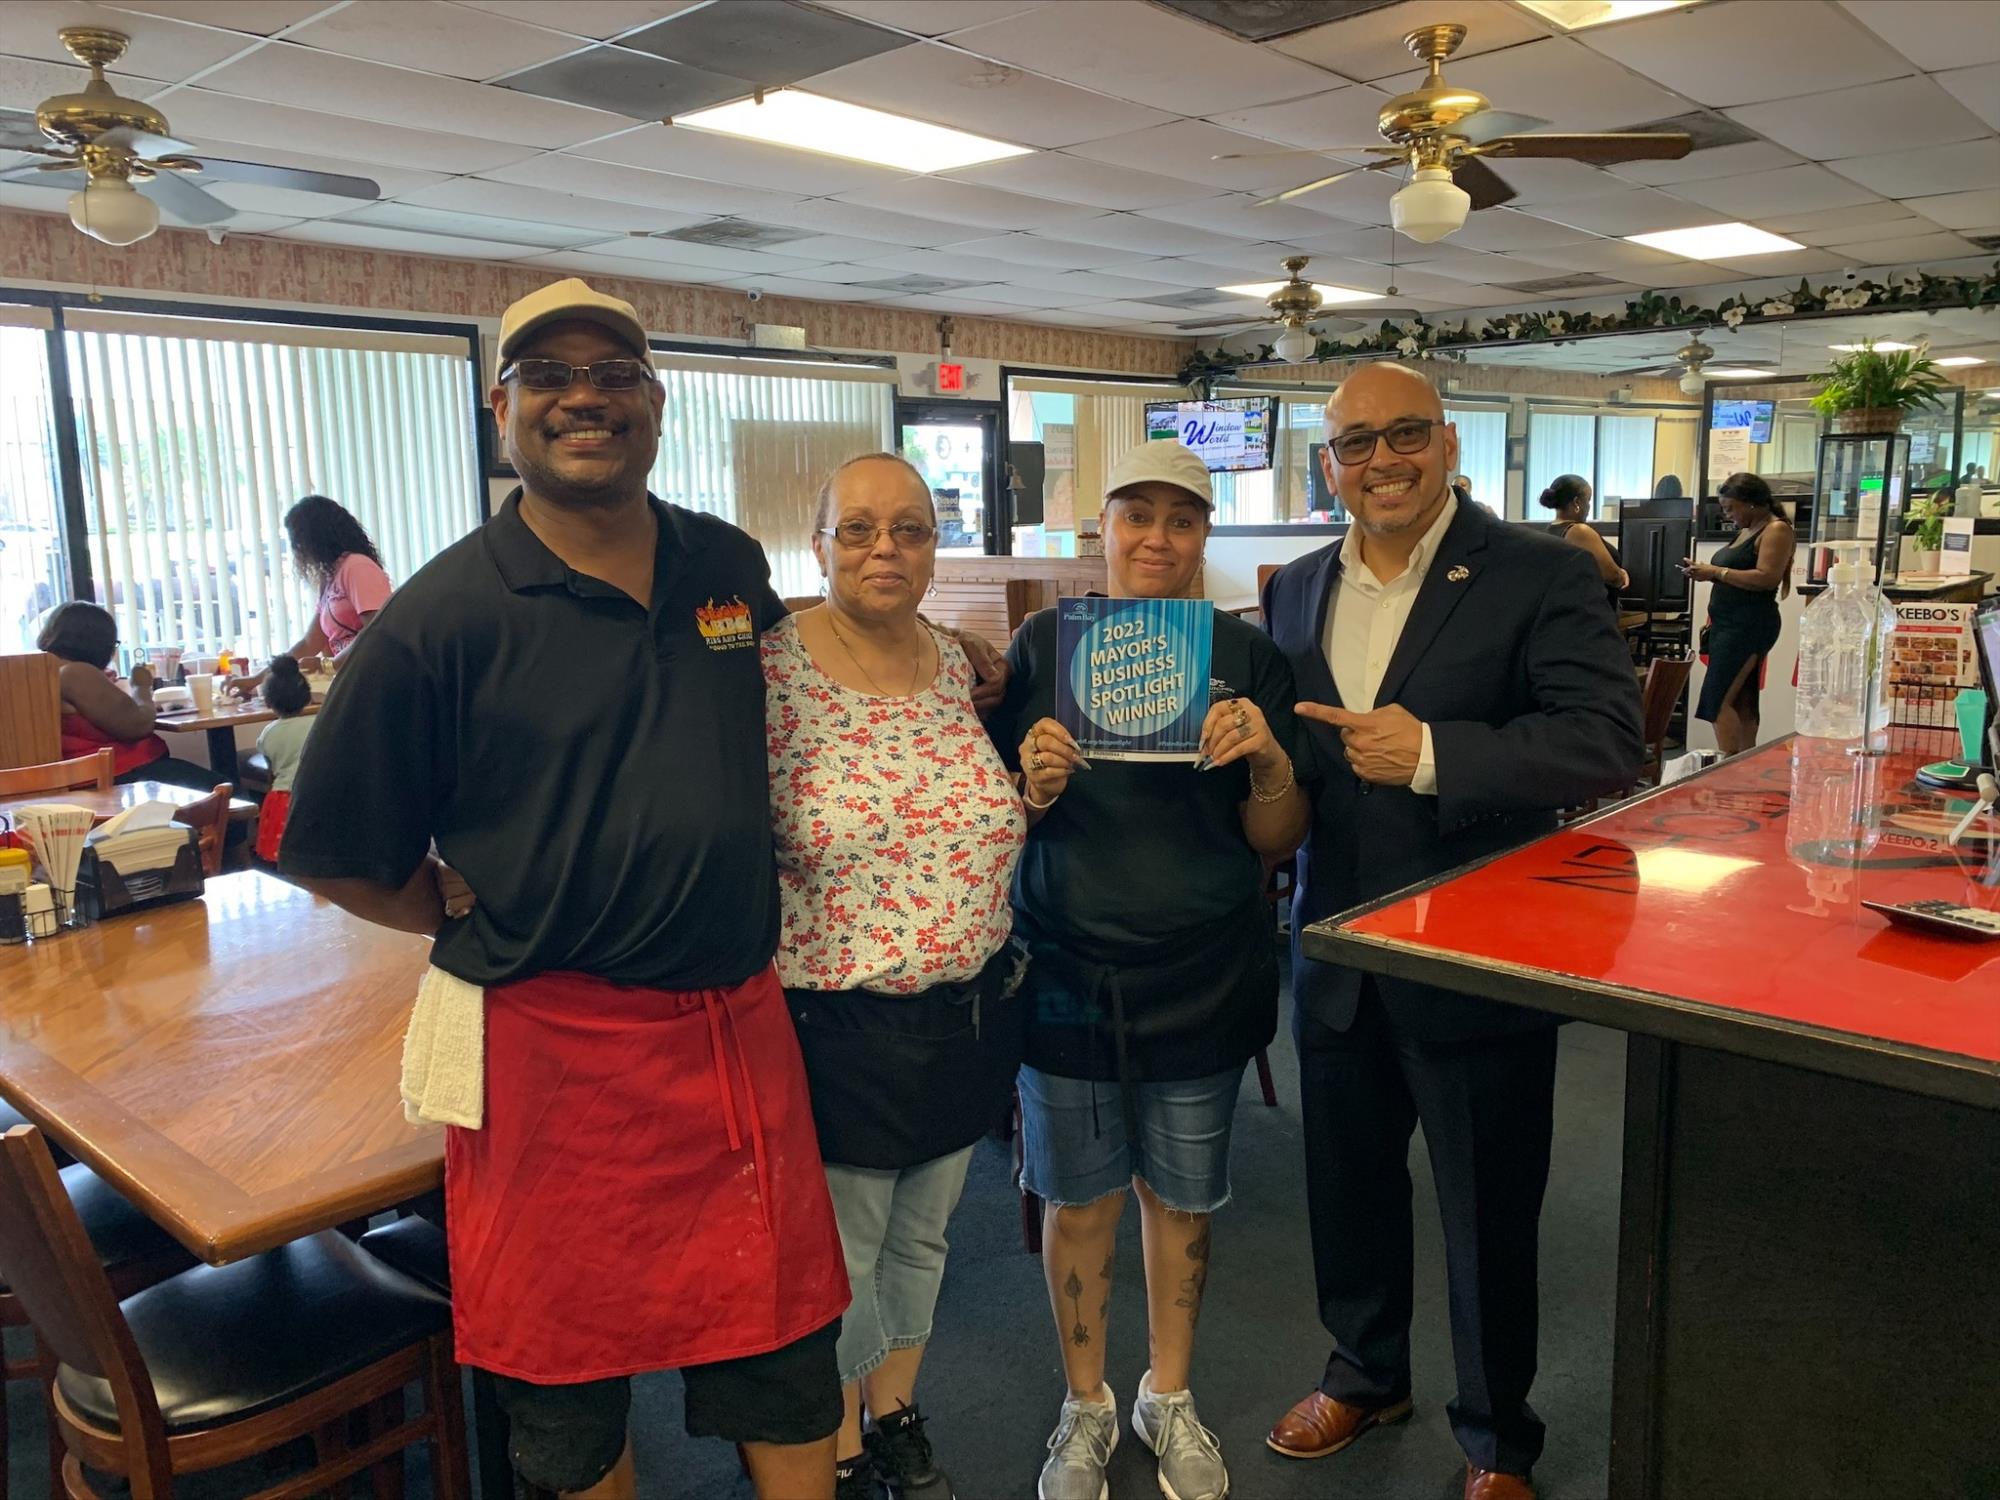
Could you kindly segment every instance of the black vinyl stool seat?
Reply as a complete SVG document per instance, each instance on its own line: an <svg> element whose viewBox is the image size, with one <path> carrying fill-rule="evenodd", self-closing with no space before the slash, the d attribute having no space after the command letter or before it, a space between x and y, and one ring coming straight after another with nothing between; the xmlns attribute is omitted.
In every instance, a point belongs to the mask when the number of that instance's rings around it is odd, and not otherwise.
<svg viewBox="0 0 2000 1500"><path fill-rule="evenodd" d="M168 1434L219 1426L286 1405L449 1328L449 1302L358 1250L350 1240L328 1231L229 1266L199 1266L126 1299L119 1305L148 1371ZM76 1415L108 1429L118 1426L118 1413L109 1382L62 1365L56 1381L62 1397Z"/></svg>
<svg viewBox="0 0 2000 1500"><path fill-rule="evenodd" d="M450 1297L451 1285L446 1236L442 1229L428 1220L412 1215L364 1233L358 1240L360 1248L441 1296Z"/></svg>
<svg viewBox="0 0 2000 1500"><path fill-rule="evenodd" d="M30 1123L25 1117L0 1099L0 1134L16 1126ZM52 1142L47 1143L58 1167L68 1166L74 1159Z"/></svg>
<svg viewBox="0 0 2000 1500"><path fill-rule="evenodd" d="M64 1190L74 1206L102 1266L108 1271L137 1262L157 1260L193 1264L193 1257L135 1205L84 1165L71 1165L58 1174ZM8 1291L4 1279L0 1279L0 1294Z"/></svg>

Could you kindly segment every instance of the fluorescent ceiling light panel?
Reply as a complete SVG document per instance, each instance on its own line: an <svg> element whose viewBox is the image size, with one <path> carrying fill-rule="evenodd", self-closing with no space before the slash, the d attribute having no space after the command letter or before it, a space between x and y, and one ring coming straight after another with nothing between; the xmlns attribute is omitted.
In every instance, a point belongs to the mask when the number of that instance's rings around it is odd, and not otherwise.
<svg viewBox="0 0 2000 1500"><path fill-rule="evenodd" d="M1380 299L1381 294L1315 282L1313 287L1321 296L1323 305L1334 305ZM1263 283L1231 285L1217 288L1219 292L1259 298L1267 298L1289 282L1272 281Z"/></svg>
<svg viewBox="0 0 2000 1500"><path fill-rule="evenodd" d="M1774 376L1776 372L1768 370L1743 367L1732 367L1720 368L1706 367L1701 371L1705 377L1717 379L1755 378L1768 378Z"/></svg>
<svg viewBox="0 0 2000 1500"><path fill-rule="evenodd" d="M1699 261L1734 259L1805 248L1800 243L1739 222L1732 222L1626 236L1627 241Z"/></svg>
<svg viewBox="0 0 2000 1500"><path fill-rule="evenodd" d="M1834 352L1857 352L1868 349L1880 352L1901 352L1913 350L1918 346L1913 344L1891 340L1883 340L1870 343L1857 343L1827 346Z"/></svg>
<svg viewBox="0 0 2000 1500"><path fill-rule="evenodd" d="M1940 367L1966 367L1975 366L1987 363L1985 359L1979 357L1965 356L1950 356L1935 359L1934 363Z"/></svg>
<svg viewBox="0 0 2000 1500"><path fill-rule="evenodd" d="M674 125L921 173L940 172L1027 154L1032 149L788 88L765 93L761 104L751 98L674 117Z"/></svg>
<svg viewBox="0 0 2000 1500"><path fill-rule="evenodd" d="M1570 31L1624 20L1692 4L1695 0L1518 0L1524 8Z"/></svg>

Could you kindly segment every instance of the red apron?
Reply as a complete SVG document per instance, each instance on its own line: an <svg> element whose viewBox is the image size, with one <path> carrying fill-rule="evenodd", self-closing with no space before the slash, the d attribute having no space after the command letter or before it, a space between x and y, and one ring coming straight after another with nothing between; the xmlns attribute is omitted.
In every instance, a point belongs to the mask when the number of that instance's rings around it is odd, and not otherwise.
<svg viewBox="0 0 2000 1500"><path fill-rule="evenodd" d="M836 1320L850 1301L844 1260L823 1172L800 1054L782 991L769 968L735 988L680 992L619 985L580 974L551 973L486 990L484 1129L447 1129L446 1190L457 1358L463 1363L539 1384L563 1384L724 1360L774 1350Z"/></svg>

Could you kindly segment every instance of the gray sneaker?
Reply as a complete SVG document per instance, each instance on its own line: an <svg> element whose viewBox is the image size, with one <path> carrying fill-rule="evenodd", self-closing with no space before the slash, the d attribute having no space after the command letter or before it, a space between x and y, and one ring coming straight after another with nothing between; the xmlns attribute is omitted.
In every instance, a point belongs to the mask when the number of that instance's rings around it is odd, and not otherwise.
<svg viewBox="0 0 2000 1500"><path fill-rule="evenodd" d="M1103 1402L1068 1397L1062 1404L1056 1428L1047 1445L1051 1455L1040 1472L1037 1490L1038 1500L1108 1500L1109 1489L1106 1469L1119 1437L1115 1398L1107 1387L1102 1388Z"/></svg>
<svg viewBox="0 0 2000 1500"><path fill-rule="evenodd" d="M1141 1380L1132 1413L1132 1425L1137 1436L1158 1458L1158 1483L1166 1500L1224 1500L1230 1485L1216 1436L1201 1424L1189 1390L1159 1396L1150 1391L1149 1374Z"/></svg>

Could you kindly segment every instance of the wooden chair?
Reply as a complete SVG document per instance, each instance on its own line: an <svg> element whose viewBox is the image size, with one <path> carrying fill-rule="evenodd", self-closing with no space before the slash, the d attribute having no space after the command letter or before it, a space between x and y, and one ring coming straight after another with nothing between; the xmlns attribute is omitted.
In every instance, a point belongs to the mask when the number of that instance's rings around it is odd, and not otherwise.
<svg viewBox="0 0 2000 1500"><path fill-rule="evenodd" d="M1642 734L1647 750L1647 759L1642 764L1642 775L1657 785L1662 773L1665 740L1681 695L1688 683L1693 663L1692 656L1677 657L1655 657L1648 665L1642 689Z"/></svg>
<svg viewBox="0 0 2000 1500"><path fill-rule="evenodd" d="M223 855L230 814L230 804L234 789L232 783L217 784L211 793L195 802L179 806L173 814L173 821L197 829L204 875L214 876L222 873Z"/></svg>
<svg viewBox="0 0 2000 1500"><path fill-rule="evenodd" d="M115 756L111 749L105 748L88 755L75 758L0 770L0 796L17 797L83 788L108 789L115 783Z"/></svg>
<svg viewBox="0 0 2000 1500"><path fill-rule="evenodd" d="M260 1491L258 1500L303 1500L371 1469L387 1481L386 1467L419 1441L430 1448L432 1491L441 1500L469 1500L469 1476L448 1303L330 1232L225 1267L198 1267L118 1302L36 1129L25 1125L0 1136L0 1256L17 1296L54 1360L52 1402L64 1446L63 1491L71 1500L99 1500L83 1465L125 1477L134 1500L168 1500L179 1476L220 1468L312 1436L319 1446L311 1469ZM350 1417L375 1413L413 1380L423 1383L424 1413L349 1444L344 1439Z"/></svg>
<svg viewBox="0 0 2000 1500"><path fill-rule="evenodd" d="M60 732L61 702L59 682L60 659L42 651L24 654L0 656L0 768L12 768L56 761L61 755Z"/></svg>

